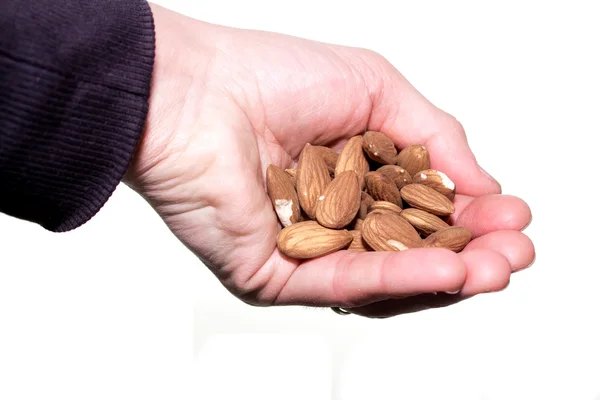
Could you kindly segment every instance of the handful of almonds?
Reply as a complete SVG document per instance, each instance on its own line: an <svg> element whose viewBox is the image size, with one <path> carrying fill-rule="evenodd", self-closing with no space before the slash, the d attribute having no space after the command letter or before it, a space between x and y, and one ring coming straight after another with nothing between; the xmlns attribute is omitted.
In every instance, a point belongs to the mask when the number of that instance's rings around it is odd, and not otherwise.
<svg viewBox="0 0 600 400"><path fill-rule="evenodd" d="M444 173L430 168L429 153L423 145L415 144L398 151L391 139L381 132L368 131L350 139L339 154L327 147L306 144L300 155L297 168L284 170L271 164L267 170L267 191L283 228L277 236L277 247L282 254L295 259L311 259L340 250L359 251L401 251L413 248L445 248L459 252L471 241L471 231L461 227L450 226L448 217L454 213L455 185Z"/></svg>

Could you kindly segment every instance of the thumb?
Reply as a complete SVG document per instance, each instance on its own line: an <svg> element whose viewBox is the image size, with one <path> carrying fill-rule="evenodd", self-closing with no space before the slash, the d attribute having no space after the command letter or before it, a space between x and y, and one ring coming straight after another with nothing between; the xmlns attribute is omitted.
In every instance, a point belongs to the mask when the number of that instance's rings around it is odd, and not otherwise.
<svg viewBox="0 0 600 400"><path fill-rule="evenodd" d="M376 53L366 51L361 57L363 63L353 62L360 70L371 93L372 107L367 129L380 131L391 137L397 146L402 148L412 144L423 144L430 153L431 167L446 173L455 184L457 192L465 195L476 196L501 193L500 184L479 166L468 144L464 129L457 119L436 107L412 86L402 74L384 58Z"/></svg>

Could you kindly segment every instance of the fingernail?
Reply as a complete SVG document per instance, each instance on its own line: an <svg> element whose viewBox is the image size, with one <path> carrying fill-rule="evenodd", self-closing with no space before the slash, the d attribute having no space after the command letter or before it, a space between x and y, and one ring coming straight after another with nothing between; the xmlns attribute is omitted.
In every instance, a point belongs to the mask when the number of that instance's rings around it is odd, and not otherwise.
<svg viewBox="0 0 600 400"><path fill-rule="evenodd" d="M455 291L446 291L445 293L452 295L457 294L460 292L460 289L459 289Z"/></svg>

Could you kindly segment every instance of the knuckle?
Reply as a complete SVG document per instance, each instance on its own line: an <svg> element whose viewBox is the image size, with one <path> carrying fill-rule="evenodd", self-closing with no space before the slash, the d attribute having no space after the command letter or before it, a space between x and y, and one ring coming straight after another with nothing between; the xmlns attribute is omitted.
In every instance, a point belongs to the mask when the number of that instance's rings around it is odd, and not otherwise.
<svg viewBox="0 0 600 400"><path fill-rule="evenodd" d="M451 132L459 136L465 137L466 136L465 129L462 123L454 116L450 114L447 114L447 125L450 131Z"/></svg>
<svg viewBox="0 0 600 400"><path fill-rule="evenodd" d="M386 57L381 54L373 50L365 49L361 57L366 67L365 70L371 72L373 75L378 77L385 76L385 71L393 68L391 64Z"/></svg>
<svg viewBox="0 0 600 400"><path fill-rule="evenodd" d="M332 296L338 306L345 308L361 307L370 296L370 290L361 286L362 279L358 279L356 272L357 269L354 263L357 254L349 253L339 259L337 263L331 285L331 290Z"/></svg>

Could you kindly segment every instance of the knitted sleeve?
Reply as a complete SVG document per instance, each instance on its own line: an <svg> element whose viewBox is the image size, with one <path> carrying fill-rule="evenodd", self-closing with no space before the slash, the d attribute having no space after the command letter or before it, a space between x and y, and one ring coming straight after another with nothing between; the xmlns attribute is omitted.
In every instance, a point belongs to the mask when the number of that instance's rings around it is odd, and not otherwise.
<svg viewBox="0 0 600 400"><path fill-rule="evenodd" d="M108 200L125 173L145 125L154 57L154 24L149 4L142 0L1 0L0 5L0 212L39 224L49 230L58 232L74 229L92 218Z"/></svg>

